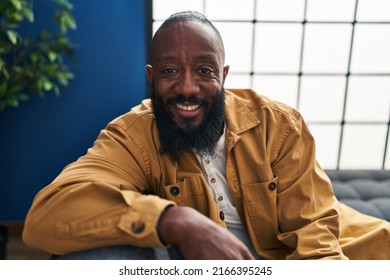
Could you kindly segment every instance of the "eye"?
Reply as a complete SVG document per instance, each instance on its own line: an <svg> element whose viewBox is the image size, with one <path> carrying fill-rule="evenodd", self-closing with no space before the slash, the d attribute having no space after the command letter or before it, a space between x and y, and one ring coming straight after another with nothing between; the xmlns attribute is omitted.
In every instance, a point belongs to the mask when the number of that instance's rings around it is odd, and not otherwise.
<svg viewBox="0 0 390 280"><path fill-rule="evenodd" d="M202 67L198 69L197 72L201 74L210 74L214 71L210 68L206 67Z"/></svg>
<svg viewBox="0 0 390 280"><path fill-rule="evenodd" d="M172 68L166 68L161 71L161 72L165 74L172 74L177 72L176 69Z"/></svg>

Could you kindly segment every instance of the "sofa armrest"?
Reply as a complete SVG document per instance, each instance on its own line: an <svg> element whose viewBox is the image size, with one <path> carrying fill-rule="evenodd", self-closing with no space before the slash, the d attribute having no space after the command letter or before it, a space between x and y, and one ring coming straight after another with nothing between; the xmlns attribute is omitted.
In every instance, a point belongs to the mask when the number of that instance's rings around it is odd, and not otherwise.
<svg viewBox="0 0 390 280"><path fill-rule="evenodd" d="M331 180L333 185L334 193L338 200L363 213L390 221L390 170L327 170L326 172Z"/></svg>

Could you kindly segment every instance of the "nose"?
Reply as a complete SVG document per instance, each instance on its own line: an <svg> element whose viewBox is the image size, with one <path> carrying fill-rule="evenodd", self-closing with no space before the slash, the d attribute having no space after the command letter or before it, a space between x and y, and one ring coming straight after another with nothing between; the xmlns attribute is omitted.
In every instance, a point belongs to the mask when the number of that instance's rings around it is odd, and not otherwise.
<svg viewBox="0 0 390 280"><path fill-rule="evenodd" d="M178 90L182 95L187 97L192 96L198 93L199 91L199 85L194 76L194 74L189 71L185 71L184 73L183 71L179 81L178 82L178 87L177 85Z"/></svg>

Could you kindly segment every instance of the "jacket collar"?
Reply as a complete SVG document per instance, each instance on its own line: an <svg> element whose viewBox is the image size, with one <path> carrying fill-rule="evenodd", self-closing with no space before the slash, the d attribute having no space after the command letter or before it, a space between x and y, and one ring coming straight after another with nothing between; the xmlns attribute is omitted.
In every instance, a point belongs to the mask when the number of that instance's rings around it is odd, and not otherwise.
<svg viewBox="0 0 390 280"><path fill-rule="evenodd" d="M253 108L253 104L249 104L248 102L253 102L253 100L248 100L240 97L240 92L244 93L245 90L225 90L226 101L225 106L226 117L227 127L230 132L235 135L238 135L260 124L260 120L252 113L248 105L252 105Z"/></svg>

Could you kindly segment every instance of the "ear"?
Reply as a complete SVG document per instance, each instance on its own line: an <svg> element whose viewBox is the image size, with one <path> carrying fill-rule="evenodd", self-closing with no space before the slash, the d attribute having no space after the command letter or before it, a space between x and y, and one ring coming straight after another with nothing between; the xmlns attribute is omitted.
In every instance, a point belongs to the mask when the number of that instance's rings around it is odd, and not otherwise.
<svg viewBox="0 0 390 280"><path fill-rule="evenodd" d="M152 84L153 78L153 67L151 65L147 64L145 67L146 72L148 79L149 83Z"/></svg>
<svg viewBox="0 0 390 280"><path fill-rule="evenodd" d="M223 71L223 83L224 83L229 71L230 66L229 65L225 65L227 66L224 66Z"/></svg>

